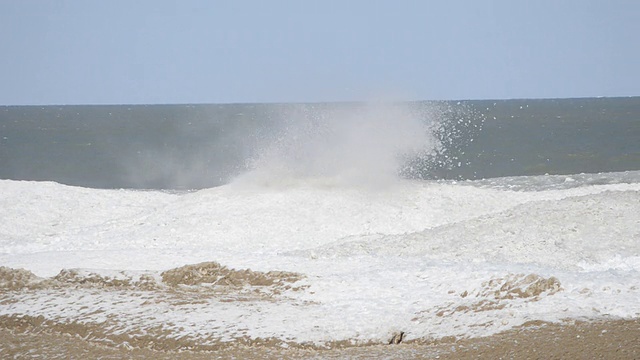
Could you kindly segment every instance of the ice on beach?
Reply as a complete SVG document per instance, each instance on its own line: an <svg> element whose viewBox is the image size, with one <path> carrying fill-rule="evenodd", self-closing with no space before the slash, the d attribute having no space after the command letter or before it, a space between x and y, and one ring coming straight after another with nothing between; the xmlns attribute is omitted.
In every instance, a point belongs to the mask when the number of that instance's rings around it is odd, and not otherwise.
<svg viewBox="0 0 640 360"><path fill-rule="evenodd" d="M34 277L18 277L16 270L4 269L0 295L0 316L41 316L55 322L74 322L97 328L109 339L126 333L188 340L199 345L261 338L290 343L326 344L339 341L384 343L401 330L408 339L484 336L535 320L559 322L566 319L608 317L637 317L640 313L640 184L638 172L603 175L608 181L591 181L587 176L519 178L460 182L399 180L382 186L361 187L327 178L293 179L278 182L242 181L194 192L170 193L159 191L103 190L73 187L47 182L0 181L0 266L31 271ZM260 283L234 282L217 273L214 282L174 286L162 280L163 271L205 262L215 262L232 271L248 269L260 276L276 271L297 274L288 280ZM195 268L192 274L206 275L206 267ZM17 279L31 279L15 286Z"/></svg>

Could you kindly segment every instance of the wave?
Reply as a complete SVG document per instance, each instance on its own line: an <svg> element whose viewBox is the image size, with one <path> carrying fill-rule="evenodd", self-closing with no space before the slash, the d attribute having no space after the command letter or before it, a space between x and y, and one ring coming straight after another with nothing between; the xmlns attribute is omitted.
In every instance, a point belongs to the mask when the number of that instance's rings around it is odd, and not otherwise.
<svg viewBox="0 0 640 360"><path fill-rule="evenodd" d="M254 156L247 160L247 171L235 178L234 183L276 185L294 183L298 181L321 181L339 185L364 186L383 186L402 178L426 178L431 170L443 167L461 166L453 153L468 142L473 140L473 134L481 128L483 116L461 105L454 107L443 103L415 104L391 103L366 103L347 107L328 108L311 106L292 107L283 117L282 123L274 130L261 136L253 152Z"/></svg>

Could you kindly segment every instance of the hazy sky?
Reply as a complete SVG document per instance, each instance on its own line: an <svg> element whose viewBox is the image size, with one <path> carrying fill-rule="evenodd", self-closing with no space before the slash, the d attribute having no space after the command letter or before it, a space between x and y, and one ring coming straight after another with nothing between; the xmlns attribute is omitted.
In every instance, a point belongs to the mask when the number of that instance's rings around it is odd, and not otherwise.
<svg viewBox="0 0 640 360"><path fill-rule="evenodd" d="M369 100L374 99L472 99L613 96L640 95L640 1L634 0L429 1L321 0L228 0L224 1L110 0L0 0L0 104L78 104L287 102Z"/></svg>

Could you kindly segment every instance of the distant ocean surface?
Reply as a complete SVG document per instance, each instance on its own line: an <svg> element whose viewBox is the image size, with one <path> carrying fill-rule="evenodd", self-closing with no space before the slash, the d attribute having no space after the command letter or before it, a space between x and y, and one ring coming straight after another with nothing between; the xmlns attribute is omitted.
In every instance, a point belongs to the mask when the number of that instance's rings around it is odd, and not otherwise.
<svg viewBox="0 0 640 360"><path fill-rule="evenodd" d="M358 108L362 104L233 104L229 105L125 105L101 106L0 106L0 179L33 180L49 180L71 185L101 188L194 189L220 185L249 169L248 161L263 151L266 143L272 143L294 124L309 123L304 134L318 133L328 113L348 108ZM529 175L591 173L640 170L640 97L603 98L442 102L419 102L403 104L420 120L434 125L428 128L442 143L438 151L430 150L406 159L400 170L407 177L427 179L473 179ZM373 137L366 129L366 117L377 114L364 114L361 131L350 129L352 136ZM386 140L372 137L371 142ZM321 135L330 139L330 133ZM311 161L302 157L298 161Z"/></svg>
<svg viewBox="0 0 640 360"><path fill-rule="evenodd" d="M16 357L30 357L44 348L63 355L57 343L48 343L42 334L65 334L71 348L71 339L125 350L133 348L165 351L235 349L243 345L280 349L333 348L414 341L420 344L491 335L517 327L585 320L639 319L640 311L640 97L622 98L389 103L0 107L0 329L34 342ZM0 341L0 357L11 355L14 344Z"/></svg>

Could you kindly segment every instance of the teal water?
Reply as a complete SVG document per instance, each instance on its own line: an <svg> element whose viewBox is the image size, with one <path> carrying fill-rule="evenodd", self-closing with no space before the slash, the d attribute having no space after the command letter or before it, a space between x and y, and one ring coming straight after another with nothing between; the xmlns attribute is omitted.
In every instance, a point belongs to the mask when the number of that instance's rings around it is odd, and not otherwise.
<svg viewBox="0 0 640 360"><path fill-rule="evenodd" d="M102 188L187 189L217 186L246 171L249 161L261 151L265 143L276 138L281 130L295 122L301 112L319 123L328 109L357 106L353 104L231 104L227 105L121 105L97 106L0 106L0 179L45 180L80 186ZM406 105L426 114L424 121L437 123L431 129L444 145L436 150L406 158L406 167L400 170L403 176L427 179L473 179L528 175L593 173L640 170L640 97L606 98L440 102L415 102ZM434 112L421 110L432 108L440 109Z"/></svg>

